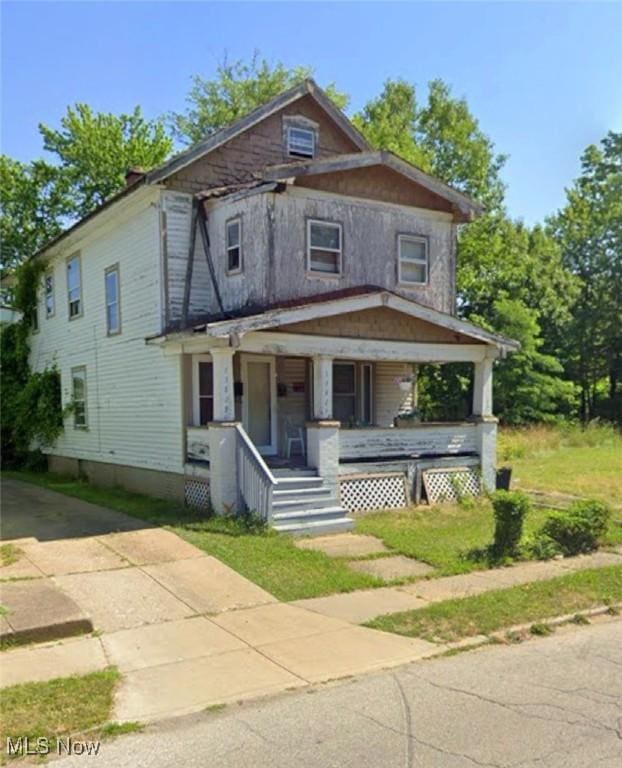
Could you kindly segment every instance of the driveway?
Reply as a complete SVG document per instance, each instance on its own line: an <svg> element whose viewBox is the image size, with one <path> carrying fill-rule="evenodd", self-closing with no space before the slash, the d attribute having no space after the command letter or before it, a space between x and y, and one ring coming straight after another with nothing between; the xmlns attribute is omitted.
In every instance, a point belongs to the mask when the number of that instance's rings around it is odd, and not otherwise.
<svg viewBox="0 0 622 768"><path fill-rule="evenodd" d="M114 719L147 721L197 711L214 704L247 699L341 677L398 665L439 651L438 647L420 640L404 638L356 626L338 618L324 616L301 607L280 603L270 594L168 530L152 526L122 514L14 480L3 482L3 536L17 545L22 553L18 562L0 570L1 604L14 602L16 613L29 602L28 592L37 592L39 604L49 604L52 591L73 604L90 620L97 634L8 651L0 655L1 685L89 672L113 664L124 674L117 696ZM30 613L37 617L41 608L31 604ZM6 619L15 621L11 610Z"/></svg>
<svg viewBox="0 0 622 768"><path fill-rule="evenodd" d="M509 768L618 768L622 763L621 719L622 683L622 620L578 629L518 646L493 647L448 658L422 662L316 690L313 695L297 692L268 701L195 716L149 728L143 733L103 743L96 764L102 768L157 768L169 766L236 768L242 765L257 768L415 768ZM85 763L81 756L55 762L58 768L78 768Z"/></svg>

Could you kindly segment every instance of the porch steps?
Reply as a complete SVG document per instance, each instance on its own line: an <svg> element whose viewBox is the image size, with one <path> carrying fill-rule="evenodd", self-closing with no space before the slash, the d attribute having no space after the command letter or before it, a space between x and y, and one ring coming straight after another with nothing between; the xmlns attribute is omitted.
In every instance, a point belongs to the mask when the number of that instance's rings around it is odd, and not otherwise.
<svg viewBox="0 0 622 768"><path fill-rule="evenodd" d="M296 470L277 470L274 474L277 480L273 493L273 507L272 526L276 531L296 535L313 535L343 532L351 529L355 523L347 517L347 512L339 503L331 489L325 486L322 478L312 471Z"/></svg>

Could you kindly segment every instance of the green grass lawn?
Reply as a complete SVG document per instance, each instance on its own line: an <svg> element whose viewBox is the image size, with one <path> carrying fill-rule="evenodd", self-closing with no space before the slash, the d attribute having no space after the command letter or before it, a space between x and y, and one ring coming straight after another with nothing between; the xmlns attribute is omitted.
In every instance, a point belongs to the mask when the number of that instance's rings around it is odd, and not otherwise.
<svg viewBox="0 0 622 768"><path fill-rule="evenodd" d="M500 429L498 450L499 464L507 464L513 467L513 483L516 487L595 498L606 502L622 513L622 434L609 426L595 425L583 430L574 426L559 428L537 426L521 429Z"/></svg>
<svg viewBox="0 0 622 768"><path fill-rule="evenodd" d="M207 553L216 557L281 600L288 601L379 586L385 583L379 579L350 569L343 560L331 558L320 552L297 549L291 537L281 536L273 531L248 529L243 523L232 519L210 518L170 502L128 492L121 489L104 489L91 486L85 482L48 473L16 472L4 472L5 476L37 484L56 491L129 514L152 523L165 526Z"/></svg>
<svg viewBox="0 0 622 768"><path fill-rule="evenodd" d="M3 761L7 759L6 746L8 737L14 742L21 736L26 736L34 747L38 737L46 737L54 750L57 739L71 735L72 739L92 741L136 729L140 727L138 723L116 724L107 723L112 710L114 689L121 676L114 668L85 675L54 679L49 681L22 684L3 689L0 704L0 739Z"/></svg>
<svg viewBox="0 0 622 768"><path fill-rule="evenodd" d="M436 642L450 642L466 637L489 633L517 624L540 621L586 609L602 604L613 604L622 600L622 565L577 572L553 579L486 593L476 596L439 602L424 608L379 617L366 625L374 628L410 637L417 637Z"/></svg>

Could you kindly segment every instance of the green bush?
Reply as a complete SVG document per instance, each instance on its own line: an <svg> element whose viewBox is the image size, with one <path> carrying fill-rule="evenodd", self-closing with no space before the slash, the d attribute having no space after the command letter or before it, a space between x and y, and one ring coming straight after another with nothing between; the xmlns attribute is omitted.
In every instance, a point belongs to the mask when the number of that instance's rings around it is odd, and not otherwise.
<svg viewBox="0 0 622 768"><path fill-rule="evenodd" d="M540 532L528 540L523 546L523 550L527 559L547 560L551 559L558 555L562 554L559 544L548 536Z"/></svg>
<svg viewBox="0 0 622 768"><path fill-rule="evenodd" d="M540 532L540 536L555 542L564 555L574 555L591 551L597 548L599 541L606 532L611 510L604 503L594 500L575 502L566 510L551 513Z"/></svg>
<svg viewBox="0 0 622 768"><path fill-rule="evenodd" d="M524 519L530 508L530 500L525 494L518 491L508 491L500 490L491 495L495 521L494 539L492 549L496 558L512 557L518 554Z"/></svg>

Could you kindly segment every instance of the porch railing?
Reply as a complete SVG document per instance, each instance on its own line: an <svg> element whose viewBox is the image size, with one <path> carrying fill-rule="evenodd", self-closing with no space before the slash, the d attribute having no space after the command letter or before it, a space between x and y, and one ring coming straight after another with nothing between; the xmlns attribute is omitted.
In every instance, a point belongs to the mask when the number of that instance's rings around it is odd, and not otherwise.
<svg viewBox="0 0 622 768"><path fill-rule="evenodd" d="M463 455L477 452L477 428L475 424L461 422L457 423L420 424L411 428L383 428L341 429L339 436L340 459L350 461L367 457L384 458L395 456L420 456Z"/></svg>
<svg viewBox="0 0 622 768"><path fill-rule="evenodd" d="M236 428L236 456L239 488L242 499L247 508L256 514L268 524L271 524L272 514L273 491L277 481L242 426L238 424Z"/></svg>

